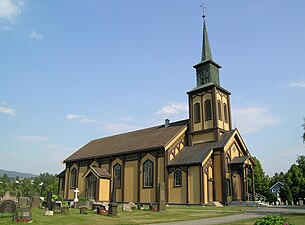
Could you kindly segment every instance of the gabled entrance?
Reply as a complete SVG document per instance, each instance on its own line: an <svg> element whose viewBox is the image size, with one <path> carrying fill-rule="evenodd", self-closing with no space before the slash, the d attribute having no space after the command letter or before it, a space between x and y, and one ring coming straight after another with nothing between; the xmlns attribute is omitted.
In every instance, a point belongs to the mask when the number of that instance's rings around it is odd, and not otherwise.
<svg viewBox="0 0 305 225"><path fill-rule="evenodd" d="M85 196L83 197L86 197L92 200L99 201L109 201L110 186L111 176L106 169L102 168L92 167L90 166L89 168L83 176L85 179Z"/></svg>

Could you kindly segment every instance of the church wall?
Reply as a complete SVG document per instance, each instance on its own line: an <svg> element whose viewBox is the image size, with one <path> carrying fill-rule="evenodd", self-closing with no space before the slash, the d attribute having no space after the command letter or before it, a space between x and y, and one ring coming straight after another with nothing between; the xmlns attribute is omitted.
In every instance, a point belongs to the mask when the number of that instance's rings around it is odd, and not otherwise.
<svg viewBox="0 0 305 225"><path fill-rule="evenodd" d="M184 171L180 171L182 172L182 185L179 187L175 187L174 184L174 170L173 172L169 174L169 203L176 204L187 204L187 175Z"/></svg>
<svg viewBox="0 0 305 225"><path fill-rule="evenodd" d="M150 154L146 154L141 160L140 171L140 202L147 203L152 202L156 202L156 188L157 184L155 183L156 169L156 161L154 156ZM153 179L153 187L151 188L142 187L144 186L143 177L143 163L148 159L152 161L153 163L153 172L154 170Z"/></svg>
<svg viewBox="0 0 305 225"><path fill-rule="evenodd" d="M101 166L99 167L106 169L109 173L109 164L108 163L106 164L101 164Z"/></svg>
<svg viewBox="0 0 305 225"><path fill-rule="evenodd" d="M164 175L165 170L164 165L164 157L159 157L158 160L158 183L161 182L165 182Z"/></svg>
<svg viewBox="0 0 305 225"><path fill-rule="evenodd" d="M99 179L99 188L100 186L99 191L99 197L98 201L109 201L110 199L109 192L110 194L110 179Z"/></svg>
<svg viewBox="0 0 305 225"><path fill-rule="evenodd" d="M117 188L116 191L116 200L119 202L123 201L122 200L122 185L121 188ZM121 170L123 170L122 162L123 161L118 158L116 158L111 164L112 169L117 163L121 165ZM112 171L112 177L114 177L113 172L113 168ZM112 189L112 185L113 185L111 181L111 191ZM121 177L122 179L122 174ZM122 180L121 181L122 183Z"/></svg>
<svg viewBox="0 0 305 225"><path fill-rule="evenodd" d="M189 180L189 203L192 204L200 204L200 177L199 170L198 166L193 166L189 167L188 182Z"/></svg>
<svg viewBox="0 0 305 225"><path fill-rule="evenodd" d="M204 142L214 141L215 139L215 134L213 131L211 132L196 134L193 135L193 144L196 144Z"/></svg>
<svg viewBox="0 0 305 225"><path fill-rule="evenodd" d="M214 153L214 176L213 181L214 179L215 196L215 200L221 202L222 202L222 184L221 167L221 159L220 152L216 152L218 153Z"/></svg>
<svg viewBox="0 0 305 225"><path fill-rule="evenodd" d="M138 171L138 161L128 161L126 162L125 163L125 171L124 190L124 202L137 202L138 190L137 186L138 182L138 175L137 177Z"/></svg>
<svg viewBox="0 0 305 225"><path fill-rule="evenodd" d="M88 167L86 166L81 166L83 167L79 167L78 176L78 187L79 191L78 196L81 197L85 197L85 188L86 190L85 184L86 186L85 178L83 176L88 169Z"/></svg>

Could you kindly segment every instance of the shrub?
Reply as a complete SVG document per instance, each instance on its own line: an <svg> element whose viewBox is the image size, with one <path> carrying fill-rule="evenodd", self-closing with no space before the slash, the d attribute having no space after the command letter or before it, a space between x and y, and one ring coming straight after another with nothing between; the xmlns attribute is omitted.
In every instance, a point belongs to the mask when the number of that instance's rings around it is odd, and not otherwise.
<svg viewBox="0 0 305 225"><path fill-rule="evenodd" d="M294 225L290 223L288 223L286 219L279 215L275 215L277 216L266 216L261 218L257 221L256 221L254 225Z"/></svg>

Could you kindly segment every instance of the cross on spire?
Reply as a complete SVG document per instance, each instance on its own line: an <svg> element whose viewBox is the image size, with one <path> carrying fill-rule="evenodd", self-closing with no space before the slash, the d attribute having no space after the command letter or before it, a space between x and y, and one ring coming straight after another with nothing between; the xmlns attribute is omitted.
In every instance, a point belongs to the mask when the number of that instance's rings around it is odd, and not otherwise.
<svg viewBox="0 0 305 225"><path fill-rule="evenodd" d="M205 21L205 10L206 8L203 2L200 6L202 9L202 17Z"/></svg>

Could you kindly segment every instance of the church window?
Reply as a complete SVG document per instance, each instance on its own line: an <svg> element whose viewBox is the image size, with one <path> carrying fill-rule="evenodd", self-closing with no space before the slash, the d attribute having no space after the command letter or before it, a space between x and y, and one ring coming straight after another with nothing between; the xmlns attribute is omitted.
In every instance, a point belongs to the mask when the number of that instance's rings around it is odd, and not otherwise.
<svg viewBox="0 0 305 225"><path fill-rule="evenodd" d="M199 123L201 121L200 116L201 112L200 114L200 104L199 103L195 103L194 106L194 117L195 123Z"/></svg>
<svg viewBox="0 0 305 225"><path fill-rule="evenodd" d="M148 160L144 162L143 167L143 185L145 188L149 188L153 187L153 162L149 160Z"/></svg>
<svg viewBox="0 0 305 225"><path fill-rule="evenodd" d="M225 122L228 122L228 115L227 106L225 102L224 105L224 118Z"/></svg>
<svg viewBox="0 0 305 225"><path fill-rule="evenodd" d="M116 188L119 189L121 188L121 165L117 163L114 167L114 175L116 178Z"/></svg>
<svg viewBox="0 0 305 225"><path fill-rule="evenodd" d="M65 178L63 178L61 179L62 185L61 186L61 190L64 190L65 188Z"/></svg>
<svg viewBox="0 0 305 225"><path fill-rule="evenodd" d="M219 120L222 120L222 109L220 100L218 100L218 114Z"/></svg>
<svg viewBox="0 0 305 225"><path fill-rule="evenodd" d="M210 100L206 100L205 103L205 120L208 121L206 120L211 120L212 118L211 103L211 101Z"/></svg>
<svg viewBox="0 0 305 225"><path fill-rule="evenodd" d="M74 167L71 172L71 179L70 188L76 188L77 186L77 171Z"/></svg>
<svg viewBox="0 0 305 225"><path fill-rule="evenodd" d="M177 187L181 187L182 185L182 172L179 170L178 170L174 172L174 186Z"/></svg>

